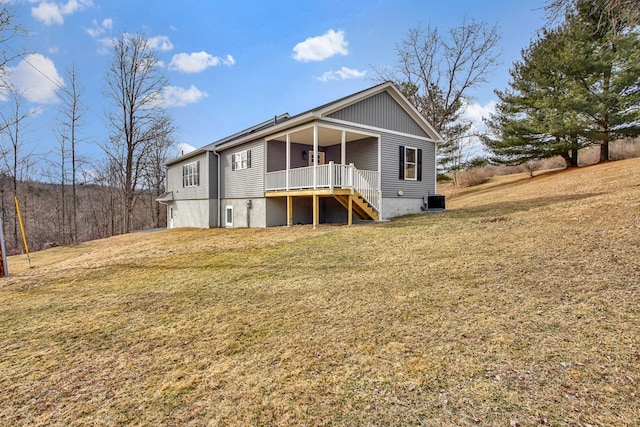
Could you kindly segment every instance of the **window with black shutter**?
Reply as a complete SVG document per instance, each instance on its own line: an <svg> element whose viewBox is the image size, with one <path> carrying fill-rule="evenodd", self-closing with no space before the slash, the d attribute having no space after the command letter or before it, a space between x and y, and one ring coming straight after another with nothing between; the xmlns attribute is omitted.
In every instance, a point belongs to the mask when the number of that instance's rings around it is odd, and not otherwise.
<svg viewBox="0 0 640 427"><path fill-rule="evenodd" d="M401 146L399 148L399 179L404 180L413 180L422 181L422 150L413 147Z"/></svg>

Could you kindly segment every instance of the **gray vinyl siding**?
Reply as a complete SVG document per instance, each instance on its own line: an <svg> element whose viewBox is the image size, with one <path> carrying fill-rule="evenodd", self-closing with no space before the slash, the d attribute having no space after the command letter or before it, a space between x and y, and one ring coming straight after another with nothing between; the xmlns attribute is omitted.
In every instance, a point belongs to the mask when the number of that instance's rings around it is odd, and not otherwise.
<svg viewBox="0 0 640 427"><path fill-rule="evenodd" d="M383 197L398 197L398 191L402 189L404 198L421 198L428 194L435 193L435 144L430 142L389 133L382 133L382 192ZM410 146L418 149L422 149L422 181L403 180L399 179L399 146Z"/></svg>
<svg viewBox="0 0 640 427"><path fill-rule="evenodd" d="M353 141L346 144L346 163L348 164L353 163L356 168L362 170L378 171L378 142L377 138L367 138L361 140Z"/></svg>
<svg viewBox="0 0 640 427"><path fill-rule="evenodd" d="M395 131L425 137L429 137L418 124L393 98L387 91L361 101L331 114L329 117L337 119Z"/></svg>
<svg viewBox="0 0 640 427"><path fill-rule="evenodd" d="M208 153L201 154L170 165L167 169L167 191L172 191L175 200L184 200L209 199L209 187L210 183L209 179L210 173L209 174ZM183 187L183 166L196 161L200 161L199 178L199 185L195 186Z"/></svg>
<svg viewBox="0 0 640 427"><path fill-rule="evenodd" d="M284 142L276 141L270 141L267 145L268 148L267 153L267 171L277 171L286 169L286 145Z"/></svg>
<svg viewBox="0 0 640 427"><path fill-rule="evenodd" d="M265 158L264 147L264 140L261 139L240 145L224 151L220 153L221 171L221 198L247 198L264 197L264 162ZM246 169L232 171L232 155L244 150L251 150L251 167Z"/></svg>
<svg viewBox="0 0 640 427"><path fill-rule="evenodd" d="M267 161L268 165L267 172L286 170L286 143L279 141L270 141L268 144L268 148ZM290 145L291 168L298 168L308 166L308 160L303 160L302 155L303 151L308 151L314 149L309 145L301 144L292 142Z"/></svg>

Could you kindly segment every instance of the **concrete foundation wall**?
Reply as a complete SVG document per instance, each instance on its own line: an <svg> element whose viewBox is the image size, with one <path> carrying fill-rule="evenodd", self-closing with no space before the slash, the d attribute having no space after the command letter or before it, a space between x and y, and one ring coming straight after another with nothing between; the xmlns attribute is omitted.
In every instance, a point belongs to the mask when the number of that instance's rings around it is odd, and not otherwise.
<svg viewBox="0 0 640 427"><path fill-rule="evenodd" d="M212 211L214 214L216 210L217 200L177 200L167 205L167 218L168 228L188 227L205 228L216 226L215 222L216 218L212 216Z"/></svg>
<svg viewBox="0 0 640 427"><path fill-rule="evenodd" d="M266 212L267 198L253 198L249 199L221 199L221 227L240 228L249 226L253 228L263 228L267 226L266 221ZM226 226L226 206L233 206L233 226ZM251 200L252 208L247 208L247 202Z"/></svg>
<svg viewBox="0 0 640 427"><path fill-rule="evenodd" d="M397 197L395 198L383 198L382 203L382 219L389 219L395 217L404 215L420 213L422 212L421 208L423 204L423 198L401 198Z"/></svg>

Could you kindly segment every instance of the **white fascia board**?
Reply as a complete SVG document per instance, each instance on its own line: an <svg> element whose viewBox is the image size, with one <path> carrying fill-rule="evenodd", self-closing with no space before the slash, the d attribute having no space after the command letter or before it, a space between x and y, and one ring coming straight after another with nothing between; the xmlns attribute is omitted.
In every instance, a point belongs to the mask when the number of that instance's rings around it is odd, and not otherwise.
<svg viewBox="0 0 640 427"><path fill-rule="evenodd" d="M165 166L169 166L191 158L209 151L212 151L205 148L200 148L188 153L168 161L163 164Z"/></svg>

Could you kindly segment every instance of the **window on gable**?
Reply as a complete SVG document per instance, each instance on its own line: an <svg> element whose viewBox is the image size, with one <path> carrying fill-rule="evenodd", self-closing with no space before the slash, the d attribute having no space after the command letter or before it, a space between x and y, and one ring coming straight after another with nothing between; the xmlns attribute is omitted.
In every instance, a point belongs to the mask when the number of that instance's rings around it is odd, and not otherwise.
<svg viewBox="0 0 640 427"><path fill-rule="evenodd" d="M237 171L235 170L240 170L244 169L251 168L251 150L246 150L232 154L232 170Z"/></svg>
<svg viewBox="0 0 640 427"><path fill-rule="evenodd" d="M199 167L200 161L193 162L183 165L183 187L199 186L200 182L199 177L200 168Z"/></svg>
<svg viewBox="0 0 640 427"><path fill-rule="evenodd" d="M399 159L399 179L404 180L413 180L422 181L422 150L412 147L400 146Z"/></svg>

